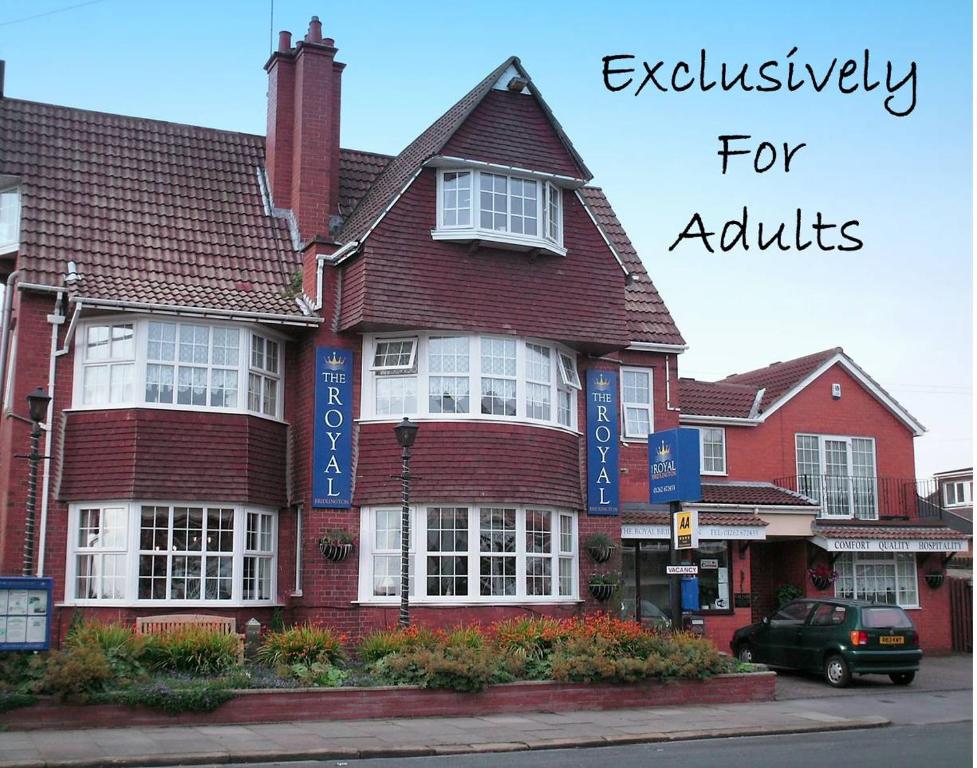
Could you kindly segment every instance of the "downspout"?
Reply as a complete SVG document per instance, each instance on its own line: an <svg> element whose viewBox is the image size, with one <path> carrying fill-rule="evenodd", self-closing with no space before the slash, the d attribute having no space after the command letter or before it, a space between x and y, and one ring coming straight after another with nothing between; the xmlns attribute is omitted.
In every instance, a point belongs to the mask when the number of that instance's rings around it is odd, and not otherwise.
<svg viewBox="0 0 977 768"><path fill-rule="evenodd" d="M52 422L55 402L55 381L58 333L60 326L66 321L62 311L63 294L58 292L54 312L46 318L52 327L50 345L48 382L47 389L51 399L48 405L46 420L46 431L43 455L44 467L40 515L37 566L36 575L40 577L44 572L45 559L47 516L48 510L51 467L51 457L53 430Z"/></svg>
<svg viewBox="0 0 977 768"><path fill-rule="evenodd" d="M666 410L668 411L681 412L681 407L674 407L671 405L670 390L670 374L669 355L665 354L666 372Z"/></svg>
<svg viewBox="0 0 977 768"><path fill-rule="evenodd" d="M21 270L15 270L8 277L5 288L2 315L2 321L0 321L0 398L6 393L7 360L9 349L9 339L12 314L13 294L21 276Z"/></svg>

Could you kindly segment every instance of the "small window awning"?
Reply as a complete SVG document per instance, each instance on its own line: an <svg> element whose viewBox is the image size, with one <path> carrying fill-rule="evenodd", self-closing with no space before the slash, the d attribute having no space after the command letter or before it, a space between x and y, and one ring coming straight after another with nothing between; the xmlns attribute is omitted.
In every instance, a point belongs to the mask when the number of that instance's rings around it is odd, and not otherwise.
<svg viewBox="0 0 977 768"><path fill-rule="evenodd" d="M764 540L767 523L753 512L713 512L699 511L699 540ZM624 504L621 517L621 539L656 540L666 540L670 537L669 514L667 506L646 504ZM694 504L685 506L695 508Z"/></svg>
<svg viewBox="0 0 977 768"><path fill-rule="evenodd" d="M825 523L822 519L812 527L813 537L809 540L817 546L831 553L859 552L948 553L966 551L968 547L968 536L939 523L932 524L916 521L909 523L881 523L877 521L844 521Z"/></svg>

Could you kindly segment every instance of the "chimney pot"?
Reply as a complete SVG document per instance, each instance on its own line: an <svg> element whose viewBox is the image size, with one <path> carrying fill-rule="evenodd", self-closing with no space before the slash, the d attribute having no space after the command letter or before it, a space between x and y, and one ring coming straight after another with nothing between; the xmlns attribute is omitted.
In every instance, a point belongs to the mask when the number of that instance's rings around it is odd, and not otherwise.
<svg viewBox="0 0 977 768"><path fill-rule="evenodd" d="M290 51L291 47L291 33L287 31L279 31L278 52L286 53Z"/></svg>
<svg viewBox="0 0 977 768"><path fill-rule="evenodd" d="M322 24L317 16L313 16L310 22L308 32L305 39L306 42L318 43L322 42Z"/></svg>
<svg viewBox="0 0 977 768"><path fill-rule="evenodd" d="M324 44L330 47L335 47L335 43L334 39L330 38L325 38L323 41Z"/></svg>

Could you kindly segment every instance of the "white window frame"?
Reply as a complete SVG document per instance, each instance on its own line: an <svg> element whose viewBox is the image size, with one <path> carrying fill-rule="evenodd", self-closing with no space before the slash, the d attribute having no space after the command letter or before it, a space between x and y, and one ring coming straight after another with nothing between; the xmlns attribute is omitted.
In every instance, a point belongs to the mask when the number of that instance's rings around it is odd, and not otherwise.
<svg viewBox="0 0 977 768"><path fill-rule="evenodd" d="M133 607L202 607L225 608L248 606L269 606L278 604L278 511L271 508L222 502L191 500L122 500L70 503L68 511L67 553L65 575L65 605ZM234 509L234 539L232 557L232 595L230 600L206 599L139 599L139 577L141 514L142 506L169 507L169 530L172 531L173 507L188 507L210 509ZM127 526L125 555L125 595L120 599L93 599L77 597L77 557L94 551L77 546L80 514L81 509L125 508ZM265 600L243 600L243 581L247 516L250 511L271 515L273 552L270 569L270 598ZM173 552L168 552L168 563L172 558ZM171 577L168 564L168 585Z"/></svg>
<svg viewBox="0 0 977 768"><path fill-rule="evenodd" d="M954 508L972 506L972 481L966 480L947 480L942 483L943 488L942 493L944 505L948 508ZM954 492L955 501L950 502L948 498L948 492L951 487L955 489Z"/></svg>
<svg viewBox="0 0 977 768"><path fill-rule="evenodd" d="M798 478L807 473L800 472L798 442L801 437L818 439L819 470L817 482L822 483L828 475L825 441L846 442L846 454L849 471L847 475L848 513L843 515L827 514L827 501L823 498L819 499L820 508L819 519L856 519L879 520L878 463L877 445L874 437L858 435L839 435L799 432L795 434L795 470ZM871 489L873 500L873 515L869 517L856 518L855 491L852 478L860 477L854 474L854 458L852 440L866 440L871 442L873 463L872 474L864 477L871 480ZM798 491L803 493L805 489L801 488L798 479ZM819 490L823 490L823 486L819 486Z"/></svg>
<svg viewBox="0 0 977 768"><path fill-rule="evenodd" d="M283 421L285 384L284 367L284 350L287 339L281 334L263 327L259 329L245 324L156 315L114 315L95 318L79 323L74 340L74 374L71 411L106 410L137 407L154 409L246 414L279 421ZM131 398L126 401L88 404L84 402L84 370L86 366L86 342L90 326L133 325L135 351ZM177 403L180 325L205 326L210 329L208 334L209 356L213 349L213 328L235 329L239 331L238 361L236 366L214 364L211 357L206 364L188 364L194 367L207 368L207 401L205 405L190 405ZM148 359L149 324L153 322L176 325L176 360L158 363ZM150 402L146 398L147 367L151 364L171 365L173 369L173 403ZM274 414L249 409L249 381L252 373L277 380L277 395ZM231 369L237 371L237 407L214 406L210 404L212 389L212 370ZM251 339L255 336L274 341L278 348L278 375L265 370L259 371L251 366ZM102 364L106 361L92 361L92 365Z"/></svg>
<svg viewBox="0 0 977 768"><path fill-rule="evenodd" d="M858 565L877 564L891 558L893 569L896 600L893 604L905 609L920 609L919 594L918 564L915 553L882 553L872 552L864 553L841 553L834 567L842 573L834 583L834 592L836 597L840 597L844 594L842 589L845 578L846 562L850 562L852 570L852 579L854 599L866 599L864 587L860 588L858 572ZM912 561L913 569L913 583L915 602L909 603L899 602L899 566L900 558L902 562Z"/></svg>
<svg viewBox="0 0 977 768"><path fill-rule="evenodd" d="M578 516L573 511L556 507L495 502L478 503L464 502L417 503L410 507L411 542L410 559L412 578L411 604L483 605L488 604L546 604L579 602L579 547ZM468 512L468 538L467 561L468 594L464 595L427 596L427 557L443 556L440 552L427 550L427 508L466 508ZM480 512L482 508L516 509L516 595L480 595ZM546 511L551 516L550 551L543 556L551 559L551 593L547 595L527 595L526 590L526 510ZM399 595L377 596L373 594L373 569L376 511L396 508L391 505L377 505L360 509L360 530L358 602L364 604L399 605ZM560 595L559 564L561 559L571 559L572 589L569 595ZM564 515L572 519L572 550L561 550L560 521ZM394 554L385 550L379 554Z"/></svg>
<svg viewBox="0 0 977 768"><path fill-rule="evenodd" d="M378 338L374 344L370 358L370 370L374 371L410 373L413 369L416 362L417 350L417 337L404 336L400 337L386 337ZM376 365L375 358L378 344L381 343L410 343L409 362L404 365Z"/></svg>
<svg viewBox="0 0 977 768"><path fill-rule="evenodd" d="M649 433L654 432L655 428L654 397L654 368L648 367L625 366L621 368L619 385L621 430L622 440L626 442L647 442L648 434L635 434L633 430L629 429L627 414L627 407L647 410L649 419ZM648 378L648 403L628 403L625 399L625 372L646 374Z"/></svg>
<svg viewBox="0 0 977 768"><path fill-rule="evenodd" d="M433 240L482 240L517 246L542 248L559 255L566 255L566 249L563 244L564 220L563 189L551 181L528 174L511 173L507 169L494 167L483 170L472 168L439 168L437 172L436 197L436 225L432 232ZM470 173L471 185L469 225L444 224L444 175L453 173ZM506 177L506 227L504 231L481 227L481 178L483 174ZM536 184L536 211L537 235L528 235L511 231L512 205L512 179ZM552 194L557 202L557 238L549 237L550 211L547 202Z"/></svg>
<svg viewBox="0 0 977 768"><path fill-rule="evenodd" d="M11 240L0 242L0 255L11 253L18 251L20 244L22 203L20 187L18 183L11 184L0 182L0 195L5 195L11 192L14 196L14 201L10 208L10 216L15 221L10 225L16 234L16 238Z"/></svg>
<svg viewBox="0 0 977 768"><path fill-rule="evenodd" d="M579 433L577 407L577 389L563 384L561 378L561 366L553 361L565 354L576 362L576 352L555 343L540 339L484 334L477 335L444 331L418 332L416 336L416 350L413 369L407 373L374 370L373 362L377 341L404 340L404 333L367 335L363 340L361 401L359 422L381 422L398 421L404 416L419 420L501 421L529 424ZM442 376L464 378L465 374L431 372L429 364L429 342L431 338L458 338L468 340L468 354L469 407L467 412L437 412L430 409L430 378ZM482 339L500 339L516 343L516 371L514 377L490 375L486 373L487 378L515 378L516 415L481 413L482 385ZM526 397L528 381L527 372L527 343L550 349L549 381L550 393L550 419L531 419L527 413ZM383 414L377 412L376 403L377 381L382 377L413 378L416 383L416 406L412 412ZM570 393L570 425L559 422L559 394L561 390Z"/></svg>
<svg viewBox="0 0 977 768"><path fill-rule="evenodd" d="M703 475L718 476L724 476L728 475L727 462L726 437L725 428L721 427L709 427L699 426L700 438L700 457L701 463L700 472ZM705 444L707 431L719 432L721 436L722 452L722 468L719 470L707 470L706 465Z"/></svg>

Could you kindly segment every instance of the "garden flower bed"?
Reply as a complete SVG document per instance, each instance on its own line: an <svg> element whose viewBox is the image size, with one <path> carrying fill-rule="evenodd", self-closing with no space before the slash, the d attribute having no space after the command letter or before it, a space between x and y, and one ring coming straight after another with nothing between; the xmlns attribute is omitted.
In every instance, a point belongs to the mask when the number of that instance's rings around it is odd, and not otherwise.
<svg viewBox="0 0 977 768"><path fill-rule="evenodd" d="M773 699L774 676L720 654L708 641L685 634L661 634L628 622L600 616L560 621L542 618L504 621L489 627L468 626L446 631L415 627L377 632L365 638L351 657L343 650L343 639L326 629L305 625L266 634L252 664L238 667L236 648L222 636L194 627L147 639L117 625L83 625L72 630L61 651L30 656L8 654L0 660L0 723L9 728L60 728L105 726L122 721L129 725L274 722L292 720L483 714L505 712L618 708Z"/></svg>

